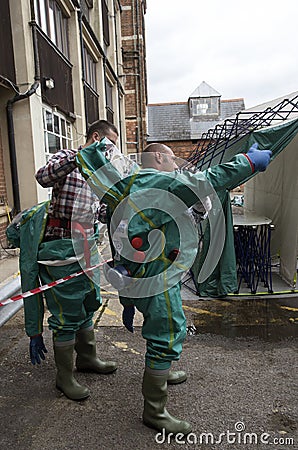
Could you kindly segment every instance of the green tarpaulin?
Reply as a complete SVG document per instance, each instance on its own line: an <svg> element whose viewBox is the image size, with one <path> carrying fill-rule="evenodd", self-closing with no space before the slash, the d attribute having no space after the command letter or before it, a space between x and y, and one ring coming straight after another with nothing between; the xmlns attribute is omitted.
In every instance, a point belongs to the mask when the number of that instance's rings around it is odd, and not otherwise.
<svg viewBox="0 0 298 450"><path fill-rule="evenodd" d="M245 136L240 140L231 141L224 154L222 162L228 161L236 154L247 151L253 143L257 142L260 149L271 149L273 154L271 162L266 172L260 174L256 173L251 176L251 180L247 179L242 181L245 185L245 207L261 215L271 218L275 226L272 242L273 252L280 254L281 268L281 275L293 287L296 282L298 246L298 141L297 137L298 129L298 118L255 131ZM221 199L226 218L226 243L218 265L208 279L201 283L197 281L209 244L208 224L204 225L205 230L204 234L203 245L192 268L197 292L202 296L218 297L223 296L237 291L237 275L233 236L233 224L230 203L229 193L227 192ZM212 165L218 164L220 155L212 160Z"/></svg>

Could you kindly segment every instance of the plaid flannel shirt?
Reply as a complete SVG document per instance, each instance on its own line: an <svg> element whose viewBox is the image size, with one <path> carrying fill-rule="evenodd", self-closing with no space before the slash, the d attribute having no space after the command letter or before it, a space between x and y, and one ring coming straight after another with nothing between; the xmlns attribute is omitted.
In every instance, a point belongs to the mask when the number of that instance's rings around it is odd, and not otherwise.
<svg viewBox="0 0 298 450"><path fill-rule="evenodd" d="M46 188L52 187L52 195L50 203L48 217L67 221L76 221L83 225L88 238L94 233L94 225L96 218L96 213L99 206L99 201L86 182L80 173L76 165L75 158L78 150L61 150L53 155L45 166L41 167L37 172L35 176L39 184ZM71 233L70 227L65 227L51 226L47 225L44 238L48 239L71 238Z"/></svg>

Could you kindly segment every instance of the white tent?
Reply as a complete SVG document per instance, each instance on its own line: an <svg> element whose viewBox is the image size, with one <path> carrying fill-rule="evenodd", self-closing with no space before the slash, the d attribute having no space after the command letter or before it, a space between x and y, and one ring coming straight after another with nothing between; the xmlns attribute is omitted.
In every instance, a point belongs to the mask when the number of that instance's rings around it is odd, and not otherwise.
<svg viewBox="0 0 298 450"><path fill-rule="evenodd" d="M274 225L271 244L271 255L278 255L280 259L280 275L290 287L291 291L295 290L297 279L298 236L298 91L241 112L208 131L199 144L193 155L189 158L189 162L202 170L219 163L228 161L236 154L240 152L246 152L253 143L258 142L260 149L271 149L273 153L272 161L266 171L260 175L253 176L250 180L244 180L245 186L245 208L250 211L254 211L257 215L269 217ZM222 279L220 273L216 280ZM224 292L228 292L227 286ZM216 287L213 292L216 294Z"/></svg>
<svg viewBox="0 0 298 450"><path fill-rule="evenodd" d="M265 173L250 180L245 185L245 205L247 209L270 218L275 226L274 232L272 233L271 250L271 255L279 255L280 259L280 275L293 289L296 285L297 275L298 239L298 134L292 140L276 157L271 163Z"/></svg>

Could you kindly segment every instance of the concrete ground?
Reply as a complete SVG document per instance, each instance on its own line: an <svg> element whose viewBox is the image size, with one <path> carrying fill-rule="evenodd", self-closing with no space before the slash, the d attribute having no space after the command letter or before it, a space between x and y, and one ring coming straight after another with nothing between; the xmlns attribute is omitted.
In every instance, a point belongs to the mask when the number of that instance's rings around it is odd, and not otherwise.
<svg viewBox="0 0 298 450"><path fill-rule="evenodd" d="M19 274L19 249L7 249L5 254L3 248L0 254L0 288L3 286Z"/></svg>
<svg viewBox="0 0 298 450"><path fill-rule="evenodd" d="M137 314L134 334L129 333L121 324L121 309L117 295L108 285L103 292L103 305L95 317L95 324L98 352L101 357L116 360L120 366L113 375L75 374L78 380L89 387L92 395L83 402L73 402L55 389L55 371L50 331L45 328L44 337L48 352L46 360L39 366L32 366L29 357L29 341L24 331L23 309L0 328L0 412L2 419L0 438L0 448L7 450L46 450L149 449L238 449L298 449L298 434L297 375L298 363L297 346L298 338L294 337L297 326L297 304L273 312L266 307L266 315L260 307L254 307L249 314L245 313L251 305L241 304L223 300L205 301L186 291L181 292L188 325L188 334L181 359L174 366L188 371L188 380L181 385L169 387L168 409L171 413L192 423L194 431L184 440L170 436L166 438L142 424L142 402L141 387L145 349L145 343L141 335L141 317ZM288 313L283 319L287 325L288 332L279 334L277 316L284 312ZM254 333L260 326L271 331L264 334ZM246 331L250 325L251 332Z"/></svg>

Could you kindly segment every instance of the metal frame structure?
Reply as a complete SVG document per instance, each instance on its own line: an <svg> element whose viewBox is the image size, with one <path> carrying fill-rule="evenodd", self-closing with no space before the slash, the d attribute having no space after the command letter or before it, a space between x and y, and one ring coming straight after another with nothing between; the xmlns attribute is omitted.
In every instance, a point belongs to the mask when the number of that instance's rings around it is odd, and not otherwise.
<svg viewBox="0 0 298 450"><path fill-rule="evenodd" d="M209 168L216 157L216 164L220 164L223 160L226 150L236 143L240 141L256 130L264 128L298 117L298 95L295 95L291 98L286 98L272 106L268 106L263 110L258 111L248 110L237 113L235 117L229 118L202 134L202 136L195 149L188 159L179 169L195 172L201 170ZM259 281L263 281L268 290L268 294L273 293L272 284L271 264L270 253L270 234L275 225L269 225L266 229L266 234L257 231L255 226L250 235L248 244L251 255L248 258L248 247L243 253L243 243L239 246L239 241L240 237L239 232L244 227L234 227L236 246L236 251L239 281L238 288L238 294L240 289L241 281L244 280L250 289L252 294L256 294ZM182 283L185 287L198 295L195 289L192 288L189 283L194 282L191 270L186 275Z"/></svg>
<svg viewBox="0 0 298 450"><path fill-rule="evenodd" d="M234 226L235 250L236 257L238 268L238 289L236 294L239 294L242 281L244 281L252 294L256 294L260 282L263 282L269 293L273 294L272 282L271 259L270 243L271 241L271 233L274 228L274 224L261 224L263 225L247 226Z"/></svg>
<svg viewBox="0 0 298 450"><path fill-rule="evenodd" d="M265 128L278 122L282 122L292 117L298 117L298 94L290 99L284 99L280 102L272 107L268 107L264 110L255 112L250 110L238 112L234 118L229 118L202 134L202 136L197 146L184 165L182 169L197 170L210 167L215 157L220 157L218 164L222 162L226 150L249 134L258 129Z"/></svg>

